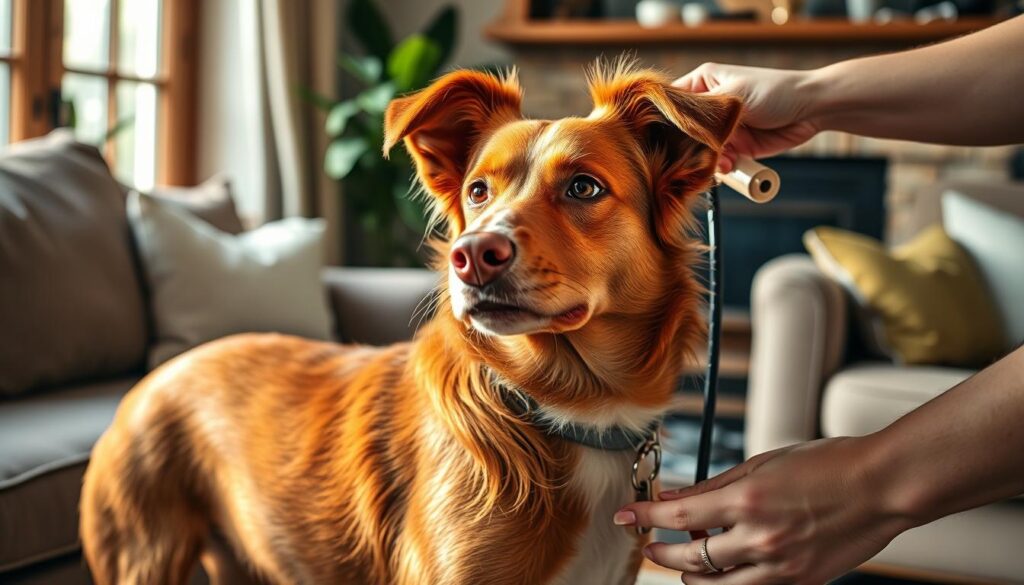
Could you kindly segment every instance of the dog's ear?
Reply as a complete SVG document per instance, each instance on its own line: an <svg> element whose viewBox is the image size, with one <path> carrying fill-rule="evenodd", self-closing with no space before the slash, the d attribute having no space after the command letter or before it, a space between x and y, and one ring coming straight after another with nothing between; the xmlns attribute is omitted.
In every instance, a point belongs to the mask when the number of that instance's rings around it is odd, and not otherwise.
<svg viewBox="0 0 1024 585"><path fill-rule="evenodd" d="M463 70L447 74L419 92L393 100L386 109L383 148L385 156L401 139L415 162L419 178L427 192L434 197L434 212L446 218L457 233L464 228L460 203L462 184L471 157L483 138L505 123L521 118L520 106L522 94L514 71L503 77L477 71Z"/></svg>
<svg viewBox="0 0 1024 585"><path fill-rule="evenodd" d="M683 227L690 219L689 205L695 195L708 189L712 184L719 154L739 121L742 111L742 101L731 96L690 93L671 86L667 78L651 70L635 70L630 63L621 62L610 68L595 67L590 79L590 90L597 115L614 117L623 122L639 140L645 158L651 166L653 179L655 224L659 241L668 245L685 245L686 237Z"/></svg>

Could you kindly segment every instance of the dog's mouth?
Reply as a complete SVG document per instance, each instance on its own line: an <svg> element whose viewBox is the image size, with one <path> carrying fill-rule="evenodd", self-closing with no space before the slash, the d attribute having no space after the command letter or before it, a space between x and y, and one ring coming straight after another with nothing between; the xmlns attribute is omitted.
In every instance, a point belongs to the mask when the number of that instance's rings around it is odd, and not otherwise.
<svg viewBox="0 0 1024 585"><path fill-rule="evenodd" d="M512 320L520 318L540 318L544 316L537 312L518 305L502 303L486 300L475 303L467 312L472 317L484 317L488 319L505 320Z"/></svg>
<svg viewBox="0 0 1024 585"><path fill-rule="evenodd" d="M587 305L582 303L573 306L567 310L554 314L547 314L523 305L489 300L480 300L467 308L467 314L474 325L487 332L503 335L527 333L536 331L567 330L579 325L585 320L589 313Z"/></svg>

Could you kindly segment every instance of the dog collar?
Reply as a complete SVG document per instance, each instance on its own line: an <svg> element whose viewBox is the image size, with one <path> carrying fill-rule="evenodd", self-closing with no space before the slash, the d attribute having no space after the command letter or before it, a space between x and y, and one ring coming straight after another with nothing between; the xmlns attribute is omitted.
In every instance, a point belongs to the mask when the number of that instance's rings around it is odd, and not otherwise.
<svg viewBox="0 0 1024 585"><path fill-rule="evenodd" d="M588 447L608 451L636 451L656 435L661 420L654 420L645 430L617 426L601 429L593 425L555 421L543 414L538 403L530 396L522 390L494 377L506 406L517 416L550 435Z"/></svg>

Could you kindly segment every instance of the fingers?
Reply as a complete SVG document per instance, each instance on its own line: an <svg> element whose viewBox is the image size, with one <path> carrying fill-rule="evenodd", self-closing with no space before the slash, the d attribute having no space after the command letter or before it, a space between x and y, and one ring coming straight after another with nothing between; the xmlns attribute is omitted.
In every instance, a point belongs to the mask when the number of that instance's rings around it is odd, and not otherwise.
<svg viewBox="0 0 1024 585"><path fill-rule="evenodd" d="M637 525L645 527L655 527L676 530L700 530L733 525L730 509L726 504L728 496L717 492L697 495L689 498L658 502L636 502L623 507L613 518L616 525Z"/></svg>
<svg viewBox="0 0 1024 585"><path fill-rule="evenodd" d="M706 83L702 76L698 73L698 70L694 70L673 82L672 85L685 91L696 93L704 93L708 91L708 88Z"/></svg>
<svg viewBox="0 0 1024 585"><path fill-rule="evenodd" d="M735 159L735 154L726 150L721 153L717 162L717 172L724 174L731 172L735 167L736 162Z"/></svg>
<svg viewBox="0 0 1024 585"><path fill-rule="evenodd" d="M713 90L713 70L715 65L711 63L705 63L673 82L673 86L690 92L699 93L707 92Z"/></svg>
<svg viewBox="0 0 1024 585"><path fill-rule="evenodd" d="M659 565L686 573L706 573L710 571L703 562L701 552L704 539L700 539L689 543L680 544L652 543L644 549L644 555L653 562ZM742 540L733 533L724 533L707 539L707 554L713 565L720 570L742 564L748 560L742 557Z"/></svg>

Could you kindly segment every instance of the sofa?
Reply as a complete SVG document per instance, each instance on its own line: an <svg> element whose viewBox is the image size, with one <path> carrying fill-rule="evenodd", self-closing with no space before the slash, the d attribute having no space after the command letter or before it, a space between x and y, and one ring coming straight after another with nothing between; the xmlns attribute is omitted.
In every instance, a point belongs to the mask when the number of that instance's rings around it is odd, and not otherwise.
<svg viewBox="0 0 1024 585"><path fill-rule="evenodd" d="M745 447L747 457L785 446L822 437L866 435L880 429L973 374L973 370L935 366L901 366L872 356L861 343L850 299L841 286L821 272L807 255L789 255L772 260L760 269L753 283L751 310L753 337L747 401ZM1024 582L1024 500L1016 499L953 515L902 534L870 562L875 570L956 582ZM906 232L909 236L941 220L941 195L950 189L1009 213L1024 217L1024 183L959 182L934 185L917 195Z"/></svg>
<svg viewBox="0 0 1024 585"><path fill-rule="evenodd" d="M121 399L145 373L145 356L152 337L146 292L125 213L125 188L114 179L98 151L61 133L13 147L0 155L0 584L64 584L91 583L80 553L78 534L78 504L82 477L92 446L110 422ZM414 309L436 284L437 276L426 270L354 269L326 268L323 273L323 289L333 313L335 337L338 341L383 344L409 338L415 326ZM218 221L205 209L196 212L217 225ZM167 196L188 198L183 190L173 190ZM227 228L242 229L235 216Z"/></svg>

